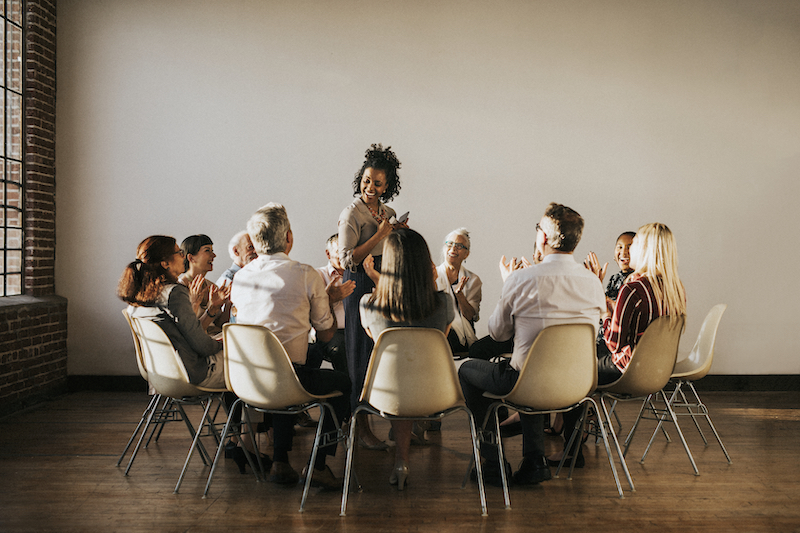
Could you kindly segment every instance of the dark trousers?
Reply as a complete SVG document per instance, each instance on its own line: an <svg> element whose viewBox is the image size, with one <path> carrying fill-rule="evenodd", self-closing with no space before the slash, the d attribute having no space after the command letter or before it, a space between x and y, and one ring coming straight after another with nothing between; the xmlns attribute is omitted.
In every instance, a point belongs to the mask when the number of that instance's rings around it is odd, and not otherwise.
<svg viewBox="0 0 800 533"><path fill-rule="evenodd" d="M478 425L483 423L490 406L495 400L483 396L484 391L499 395L510 392L518 380L519 372L510 366L510 361L506 360L496 363L480 360L468 360L462 364L459 370L459 378L468 408L472 411ZM544 415L527 415L519 414L523 433L523 456L543 456L545 452L544 443ZM494 428L494 418L487 422L486 428L490 431Z"/></svg>
<svg viewBox="0 0 800 533"><path fill-rule="evenodd" d="M304 365L294 364L295 372L300 382L307 391L313 394L325 394L336 391L342 391L342 396L330 398L326 401L331 404L340 424L347 420L350 414L350 402L349 398L351 385L350 379L346 373L329 370L311 368ZM296 419L295 415L273 415L273 436L276 455L280 452L287 452L292 449L293 431ZM326 412L323 422L323 432L330 432L335 430L335 425L329 413ZM335 444L320 449L320 453L324 455L335 455L336 449Z"/></svg>
<svg viewBox="0 0 800 533"><path fill-rule="evenodd" d="M345 337L344 329L338 329L334 334L333 338L329 342L325 343L318 341L310 345L306 364L305 366L312 368L320 368L323 361L329 361L332 365L334 370L346 373L348 373Z"/></svg>
<svg viewBox="0 0 800 533"><path fill-rule="evenodd" d="M469 357L472 359L481 359L487 361L493 358L506 354L511 354L513 351L513 338L507 341L496 341L487 335L473 343L469 348Z"/></svg>
<svg viewBox="0 0 800 533"><path fill-rule="evenodd" d="M620 378L622 374L613 362L611 353L606 350L606 354L601 356L598 351L598 385L604 385L612 383ZM573 429L579 421L581 412L583 408L580 407L564 413L564 429L565 447ZM573 451L579 448L581 439L577 437L576 442L573 446ZM569 452L571 456L572 451ZM598 344L598 350L600 345Z"/></svg>

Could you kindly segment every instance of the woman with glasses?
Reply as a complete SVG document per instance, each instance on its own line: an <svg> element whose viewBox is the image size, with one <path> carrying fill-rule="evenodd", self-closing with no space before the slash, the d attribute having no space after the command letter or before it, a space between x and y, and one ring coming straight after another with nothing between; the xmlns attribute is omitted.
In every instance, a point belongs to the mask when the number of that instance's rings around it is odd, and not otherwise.
<svg viewBox="0 0 800 533"><path fill-rule="evenodd" d="M148 319L157 323L166 333L182 360L192 384L208 388L225 389L222 354L222 342L209 336L194 312L188 287L178 283L178 277L185 272L184 254L173 237L156 235L147 238L139 244L135 260L126 266L119 283L117 293L119 297L130 305L128 309L130 316ZM211 308L220 306L221 302L214 300L208 303Z"/></svg>
<svg viewBox="0 0 800 533"><path fill-rule="evenodd" d="M477 275L463 267L463 263L470 254L470 242L469 233L464 227L451 231L446 237L442 248L443 262L437 268L437 290L447 293L455 311L455 315L448 338L452 350L455 355L466 355L471 345L477 340L473 324L479 319L479 312L482 295L482 282Z"/></svg>

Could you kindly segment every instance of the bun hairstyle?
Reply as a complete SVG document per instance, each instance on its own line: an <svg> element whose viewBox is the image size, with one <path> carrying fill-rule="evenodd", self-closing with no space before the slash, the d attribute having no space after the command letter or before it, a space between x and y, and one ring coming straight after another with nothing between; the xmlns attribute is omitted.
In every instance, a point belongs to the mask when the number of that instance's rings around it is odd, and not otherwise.
<svg viewBox="0 0 800 533"><path fill-rule="evenodd" d="M118 285L117 294L123 301L135 306L152 306L160 295L165 285L176 281L176 277L161 265L162 261L168 261L175 253L176 240L170 236L155 235L145 239L138 245L136 259L127 265L123 272Z"/></svg>
<svg viewBox="0 0 800 533"><path fill-rule="evenodd" d="M353 182L354 197L358 197L361 193L360 186L364 171L368 168L384 171L386 175L387 185L386 189L380 198L384 203L390 201L399 193L401 187L398 171L401 165L396 155L389 145L384 149L381 143L371 145L365 152L365 160L359 171L355 174L355 178Z"/></svg>

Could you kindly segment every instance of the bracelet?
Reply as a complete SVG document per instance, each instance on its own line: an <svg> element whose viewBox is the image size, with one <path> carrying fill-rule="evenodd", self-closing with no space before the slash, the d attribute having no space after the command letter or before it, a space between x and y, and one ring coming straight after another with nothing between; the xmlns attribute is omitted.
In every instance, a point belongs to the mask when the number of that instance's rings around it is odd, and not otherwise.
<svg viewBox="0 0 800 533"><path fill-rule="evenodd" d="M220 313L218 312L215 314L211 314L210 309L209 307L207 310L206 308L206 313L209 317L214 318Z"/></svg>

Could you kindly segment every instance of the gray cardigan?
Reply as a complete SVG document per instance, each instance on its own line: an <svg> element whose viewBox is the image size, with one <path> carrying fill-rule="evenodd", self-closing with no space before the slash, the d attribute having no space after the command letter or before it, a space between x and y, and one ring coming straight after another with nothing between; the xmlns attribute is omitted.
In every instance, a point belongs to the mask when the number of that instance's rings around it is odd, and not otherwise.
<svg viewBox="0 0 800 533"><path fill-rule="evenodd" d="M180 356L188 373L190 382L196 385L206 379L208 371L208 356L218 353L222 350L222 342L212 339L203 329L192 308L188 288L179 284L168 284L163 290L154 307L137 307L131 306L128 310L131 316L148 319L157 323L167 335Z"/></svg>

